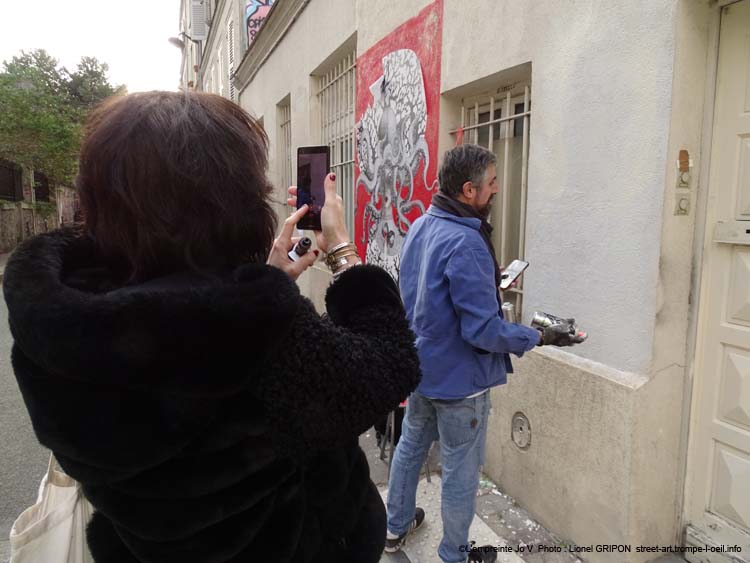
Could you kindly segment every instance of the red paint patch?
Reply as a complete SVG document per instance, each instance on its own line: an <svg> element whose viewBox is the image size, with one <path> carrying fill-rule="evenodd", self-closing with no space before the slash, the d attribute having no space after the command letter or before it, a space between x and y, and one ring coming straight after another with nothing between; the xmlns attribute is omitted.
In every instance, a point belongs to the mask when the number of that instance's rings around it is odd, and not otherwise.
<svg viewBox="0 0 750 563"><path fill-rule="evenodd" d="M359 123L368 106L374 102L369 88L383 73L382 58L392 52L402 49L409 49L415 52L420 62L424 85L427 119L425 137L429 150L429 162L426 186L423 177L424 162L421 163L414 177L414 189L412 200L421 200L426 210L429 205L433 192L428 190L436 178L438 159L438 131L442 34L443 0L436 0L417 15L404 23L357 58L356 108L355 121ZM366 257L367 239L363 240L364 229L363 224L364 209L370 198L364 187L355 187L357 205L355 215L355 240L360 256ZM404 215L412 222L422 213L417 209L413 209ZM355 177L359 177L359 159L355 154ZM378 209L382 208L383 202L379 200L375 203ZM398 220L394 213L394 222Z"/></svg>

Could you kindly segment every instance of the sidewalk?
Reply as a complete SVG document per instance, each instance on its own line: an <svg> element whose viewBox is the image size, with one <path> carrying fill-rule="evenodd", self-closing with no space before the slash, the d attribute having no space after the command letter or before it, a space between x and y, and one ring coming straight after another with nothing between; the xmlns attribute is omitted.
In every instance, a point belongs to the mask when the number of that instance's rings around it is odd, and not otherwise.
<svg viewBox="0 0 750 563"><path fill-rule="evenodd" d="M484 475L480 481L476 509L476 515L470 530L470 540L476 541L476 545L508 546L512 552L498 552L497 563L584 563L585 560L566 550L566 546L573 546L573 542L556 536L538 523L512 498L501 491ZM421 528L408 538L404 548L395 554L383 554L379 563L441 563L437 553L437 548L442 536L442 525L440 512L439 448L434 443L429 458L432 483L423 476L418 487L417 504L426 511L425 521ZM373 482L377 485L385 503L387 495L388 468L386 463L379 459L379 449L376 444L374 429L360 436L359 443L367 456ZM663 555L650 563L686 563L685 559L675 555ZM539 551L544 548L562 547L562 552Z"/></svg>
<svg viewBox="0 0 750 563"><path fill-rule="evenodd" d="M476 545L491 545L505 550L507 545L512 551L498 553L498 563L583 563L580 558L569 552L556 553L540 552L539 546L559 546L571 543L558 538L539 524L510 497L501 492L494 483L483 477L481 481L477 501L476 515L470 531L470 540L476 541ZM440 514L440 483L438 446L434 445L430 455L431 483L423 476L418 489L418 503L426 512L425 524L410 537L402 550L394 554L383 554L380 563L441 563L437 553L437 548L442 536L442 524ZM379 450L376 443L374 429L360 436L360 444L367 456L371 472L371 477L386 500L388 465L379 459Z"/></svg>

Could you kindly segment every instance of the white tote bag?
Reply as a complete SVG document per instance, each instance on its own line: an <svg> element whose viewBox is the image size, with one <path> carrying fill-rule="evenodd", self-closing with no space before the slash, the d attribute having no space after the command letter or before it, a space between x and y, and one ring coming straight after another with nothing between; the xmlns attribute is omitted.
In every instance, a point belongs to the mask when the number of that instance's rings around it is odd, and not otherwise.
<svg viewBox="0 0 750 563"><path fill-rule="evenodd" d="M48 470L41 482L36 503L20 514L13 524L10 534L11 555L10 563L93 563L93 558L89 552L85 533L93 508L83 495L80 485L73 479L55 467L55 458L50 454Z"/></svg>

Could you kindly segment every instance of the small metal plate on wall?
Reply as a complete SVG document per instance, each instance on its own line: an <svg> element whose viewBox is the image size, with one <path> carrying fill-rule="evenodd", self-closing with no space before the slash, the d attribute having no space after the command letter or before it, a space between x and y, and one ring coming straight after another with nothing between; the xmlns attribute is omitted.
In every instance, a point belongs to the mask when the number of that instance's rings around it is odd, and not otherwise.
<svg viewBox="0 0 750 563"><path fill-rule="evenodd" d="M521 449L525 450L529 448L531 444L531 427L528 419L525 414L519 411L514 414L512 419L511 438L514 444Z"/></svg>

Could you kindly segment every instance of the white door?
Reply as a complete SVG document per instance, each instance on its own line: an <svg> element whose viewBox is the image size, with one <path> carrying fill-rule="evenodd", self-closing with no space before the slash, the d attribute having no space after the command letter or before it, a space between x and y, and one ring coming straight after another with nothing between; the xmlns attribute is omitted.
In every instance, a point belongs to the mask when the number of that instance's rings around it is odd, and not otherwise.
<svg viewBox="0 0 750 563"><path fill-rule="evenodd" d="M688 544L698 547L715 546L719 551L692 554L688 559L697 562L750 561L750 0L741 0L722 9L714 126L710 160L710 176L698 338L689 467L692 476L688 482L686 510ZM729 549L737 545L741 551Z"/></svg>

